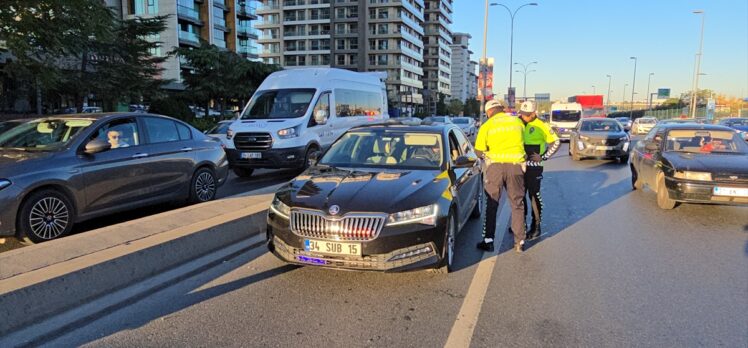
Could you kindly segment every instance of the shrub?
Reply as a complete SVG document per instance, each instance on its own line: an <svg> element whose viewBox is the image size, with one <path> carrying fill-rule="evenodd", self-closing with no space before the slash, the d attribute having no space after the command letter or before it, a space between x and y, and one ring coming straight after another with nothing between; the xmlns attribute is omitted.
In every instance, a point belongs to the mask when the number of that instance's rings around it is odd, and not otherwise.
<svg viewBox="0 0 748 348"><path fill-rule="evenodd" d="M173 117L190 123L193 120L194 116L188 105L183 101L174 97L168 97L161 99L153 100L150 105L149 112L151 113L164 115Z"/></svg>

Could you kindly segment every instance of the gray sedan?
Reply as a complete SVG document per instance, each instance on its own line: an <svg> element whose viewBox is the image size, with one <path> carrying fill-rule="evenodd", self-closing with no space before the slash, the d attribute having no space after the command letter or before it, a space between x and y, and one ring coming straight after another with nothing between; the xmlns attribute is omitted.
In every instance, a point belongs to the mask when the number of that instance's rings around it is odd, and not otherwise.
<svg viewBox="0 0 748 348"><path fill-rule="evenodd" d="M219 141L206 136L187 124L169 117L140 113L112 113L62 116L34 119L0 134L0 232L0 236L16 236L35 242L42 242L60 237L70 232L74 223L92 218L148 205L171 201L205 202L215 198L217 188L225 182L228 172L228 162Z"/></svg>

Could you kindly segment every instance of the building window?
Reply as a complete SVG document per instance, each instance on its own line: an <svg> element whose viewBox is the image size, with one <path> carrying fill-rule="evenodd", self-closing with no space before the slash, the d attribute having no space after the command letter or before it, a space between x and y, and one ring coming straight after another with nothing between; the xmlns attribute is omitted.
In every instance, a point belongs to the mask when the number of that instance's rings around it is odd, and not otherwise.
<svg viewBox="0 0 748 348"><path fill-rule="evenodd" d="M336 55L337 65L341 65L339 66L345 65L345 55Z"/></svg>
<svg viewBox="0 0 748 348"><path fill-rule="evenodd" d="M337 41L337 49L340 50L344 50L345 48L345 40L340 39L335 41Z"/></svg>

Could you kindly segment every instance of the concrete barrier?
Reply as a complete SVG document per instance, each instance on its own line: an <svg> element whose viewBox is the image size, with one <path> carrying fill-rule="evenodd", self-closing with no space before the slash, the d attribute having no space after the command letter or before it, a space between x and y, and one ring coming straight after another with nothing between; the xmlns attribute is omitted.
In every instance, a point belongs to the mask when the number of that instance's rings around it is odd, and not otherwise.
<svg viewBox="0 0 748 348"><path fill-rule="evenodd" d="M265 231L266 210L272 198L272 193L256 192L252 195L238 196L187 207L29 247L0 254L0 319L0 337L26 326L92 301L99 297L155 275L227 246L240 242ZM275 186L262 191L273 193Z"/></svg>

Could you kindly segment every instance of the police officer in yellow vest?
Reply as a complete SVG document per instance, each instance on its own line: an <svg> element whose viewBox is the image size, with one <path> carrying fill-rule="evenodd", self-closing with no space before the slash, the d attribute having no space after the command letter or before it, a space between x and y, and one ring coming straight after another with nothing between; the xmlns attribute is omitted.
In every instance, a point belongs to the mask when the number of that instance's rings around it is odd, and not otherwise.
<svg viewBox="0 0 748 348"><path fill-rule="evenodd" d="M519 111L520 117L525 126L524 131L524 149L528 158L527 166L525 174L525 188L530 200L532 212L532 221L527 236L528 241L538 238L542 234L541 227L543 204L541 193L541 183L543 172L543 166L542 162L549 159L558 149L560 145L559 139L550 126L537 118L536 105L534 101L526 101L521 104Z"/></svg>
<svg viewBox="0 0 748 348"><path fill-rule="evenodd" d="M479 156L483 157L486 162L486 168L483 174L487 205L483 221L484 240L477 244L478 248L487 251L493 251L497 212L502 189L506 189L508 200L508 204L512 211L511 218L512 231L514 231L515 251L522 252L525 236L524 210L523 197L525 193L524 182L525 153L523 137L524 133L524 125L520 119L503 113L503 106L499 101L491 100L486 103L485 108L488 119L480 128L477 137L475 147Z"/></svg>

